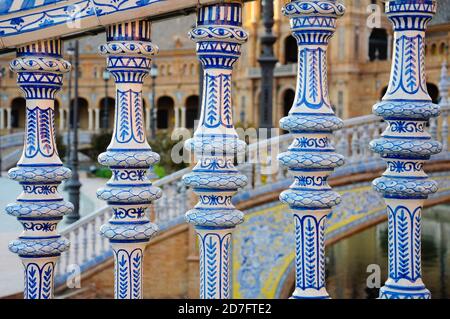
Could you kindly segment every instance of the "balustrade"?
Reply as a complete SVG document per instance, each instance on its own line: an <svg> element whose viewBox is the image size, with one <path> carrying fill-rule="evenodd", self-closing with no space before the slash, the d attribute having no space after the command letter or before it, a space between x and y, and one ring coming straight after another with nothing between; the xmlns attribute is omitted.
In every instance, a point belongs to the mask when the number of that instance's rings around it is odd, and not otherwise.
<svg viewBox="0 0 450 319"><path fill-rule="evenodd" d="M243 214L232 205L232 196L248 182L246 176L239 173L233 163L236 154L245 151L245 142L239 140L233 124L231 94L231 80L233 64L239 59L241 46L247 39L247 34L242 28L242 1L225 1L219 4L203 6L199 10L197 17L197 25L189 34L191 39L197 43L197 53L204 70L203 99L199 124L192 139L186 141L185 147L193 151L198 161L192 172L183 177L184 184L193 188L200 200L194 208L186 213L186 220L194 225L199 239L200 255L200 297L209 299L230 298L231 286L231 252L232 232L235 226L243 222Z"/></svg>
<svg viewBox="0 0 450 319"><path fill-rule="evenodd" d="M149 169L159 161L159 155L152 151L147 141L145 129L142 96L143 81L150 71L151 61L151 56L157 52L158 48L150 42L150 21L138 20L111 25L107 27L107 43L100 46L100 52L107 57L107 68L114 78L116 83L116 95L115 118L113 136L106 152L99 155L99 163L110 167L113 175L104 188L97 190L98 198L105 200L112 209L113 213L109 222L101 227L101 234L109 240L113 251L115 262L115 299L142 299L142 284L144 251L150 239L157 231L157 226L149 220L148 216L150 207L153 201L161 197L161 190L152 185L149 174Z"/></svg>
<svg viewBox="0 0 450 319"><path fill-rule="evenodd" d="M383 195L387 206L388 224L388 241L389 275L385 284L380 290L380 298L431 298L430 292L426 289L421 277L421 217L424 201L431 194L437 191L437 183L429 179L423 169L423 164L432 155L440 152L442 147L439 142L432 140L431 135L425 130L428 119L439 116L439 106L432 103L427 91L425 72L425 27L436 11L436 2L432 0L391 0L386 3L386 13L394 28L394 45L392 69L388 89L381 102L374 106L374 113L387 121L388 125L381 138L373 140L370 144L371 150L380 154L387 164L387 168L381 177L373 181L374 189ZM442 122L442 132L447 131L447 117Z"/></svg>
<svg viewBox="0 0 450 319"><path fill-rule="evenodd" d="M61 89L64 74L70 70L70 64L62 58L62 42L56 39L36 42L17 48L17 58L11 62L10 68L18 74L17 83L26 97L26 137L22 154L17 166L9 171L9 177L22 185L23 191L15 203L9 204L6 208L7 213L16 217L23 226L24 230L18 239L10 243L9 249L19 255L25 268L25 278L24 298L29 299L48 299L53 297L54 275L56 264L62 252L66 251L69 246L69 241L58 234L56 228L64 215L70 213L73 209L73 204L64 201L57 189L61 182L70 177L70 170L64 167L58 155L55 138L54 107L55 94Z"/></svg>

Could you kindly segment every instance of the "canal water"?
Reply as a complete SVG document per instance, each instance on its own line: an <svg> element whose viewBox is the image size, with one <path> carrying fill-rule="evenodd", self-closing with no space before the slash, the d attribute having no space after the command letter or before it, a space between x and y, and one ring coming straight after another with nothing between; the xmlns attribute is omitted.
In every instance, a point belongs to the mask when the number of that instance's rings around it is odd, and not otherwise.
<svg viewBox="0 0 450 319"><path fill-rule="evenodd" d="M381 286L386 281L388 272L387 245L388 240L387 229L387 221L339 242L327 248L327 285L329 294L333 298L358 298L366 299L378 297L378 288L367 288L366 282L367 278L373 271L367 272L367 267L374 264L379 265L381 272ZM422 267L423 281L432 294L432 299L450 298L450 205L440 205L423 210Z"/></svg>

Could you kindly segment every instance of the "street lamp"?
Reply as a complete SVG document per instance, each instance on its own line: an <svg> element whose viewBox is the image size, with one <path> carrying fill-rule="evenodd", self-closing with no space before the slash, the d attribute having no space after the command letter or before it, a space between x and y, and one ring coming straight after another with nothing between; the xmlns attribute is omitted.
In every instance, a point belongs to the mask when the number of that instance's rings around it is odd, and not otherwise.
<svg viewBox="0 0 450 319"><path fill-rule="evenodd" d="M71 137L71 131L73 118L72 114L73 110L72 105L72 72L69 72L68 75L69 79L68 80L68 90L67 94L68 106L68 114L67 118L68 120L67 141L67 153L65 157L69 168L72 168L70 167ZM67 53L69 57L69 62L72 66L73 62L73 57L75 54L75 48L74 48L72 43L70 43L68 48L67 49Z"/></svg>
<svg viewBox="0 0 450 319"><path fill-rule="evenodd" d="M108 101L108 82L110 79L110 74L108 70L104 68L103 75L104 85L105 91L105 95L103 107L104 109L102 119L102 127L104 131L105 132L106 132L109 126Z"/></svg>
<svg viewBox="0 0 450 319"><path fill-rule="evenodd" d="M0 178L2 175L2 151L1 138L0 141ZM4 77L5 73L5 69L3 66L0 70L0 86L1 88L2 81ZM4 117L3 109L1 110L2 114L1 119L3 122L3 115ZM0 92L1 98L3 100L4 95ZM3 123L2 124L3 126Z"/></svg>
<svg viewBox="0 0 450 319"><path fill-rule="evenodd" d="M77 39L75 42L75 46L70 45L68 52L69 55L74 57L74 65L73 69L74 75L74 100L72 116L72 124L73 135L71 144L69 144L70 151L69 164L72 171L71 178L67 181L66 185L69 195L69 201L74 205L74 209L71 213L67 215L67 222L70 223L77 221L80 217L79 209L80 199L80 190L81 184L79 180L78 167L78 89L79 67L79 43Z"/></svg>
<svg viewBox="0 0 450 319"><path fill-rule="evenodd" d="M262 52L258 60L261 66L261 71L262 75L261 80L261 88L259 112L259 126L268 130L267 137L270 138L270 129L273 125L272 116L272 111L273 107L272 103L273 93L273 84L274 70L277 60L274 54L273 46L276 41L276 37L272 34L272 28L274 24L274 5L273 0L266 0L262 2L262 7L263 23L265 32L261 36L260 40Z"/></svg>
<svg viewBox="0 0 450 319"><path fill-rule="evenodd" d="M151 137L152 139L156 137L157 112L156 107L156 79L158 75L158 69L157 64L153 63L150 70L150 75L152 79L152 89L151 110L150 115L151 133Z"/></svg>

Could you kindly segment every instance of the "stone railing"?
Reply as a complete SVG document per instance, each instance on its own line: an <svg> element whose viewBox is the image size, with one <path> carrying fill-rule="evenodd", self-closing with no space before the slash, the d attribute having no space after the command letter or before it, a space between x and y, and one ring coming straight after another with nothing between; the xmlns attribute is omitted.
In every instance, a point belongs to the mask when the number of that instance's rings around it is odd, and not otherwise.
<svg viewBox="0 0 450 319"><path fill-rule="evenodd" d="M61 234L71 241L71 247L67 252L61 255L61 261L58 265L56 280L57 285L63 284L71 274L78 270L72 265L79 265L82 272L104 261L113 255L107 240L100 235L99 230L100 226L108 221L112 213L106 206L76 222L63 230ZM342 175L348 172L354 173L360 171L383 167L383 161L368 149L368 141L379 136L386 126L378 116L368 115L345 120L344 127L335 134L335 144L339 152L346 157L347 162L334 173L334 175ZM254 190L264 185L271 184L278 181L287 181L287 171L277 166L276 156L281 151L286 150L292 140L290 133L249 145L247 152L248 162L238 165L238 169L247 176L249 183L244 190L249 191ZM192 196L191 191L186 189L181 180L182 176L191 171L190 166L154 182L154 185L161 188L164 196L155 203L154 213L156 222L161 230L163 230L184 222L184 214L188 209ZM450 111L450 106L441 106L441 115L438 121L430 121L430 132L436 136L444 145L448 144L448 119ZM367 166L366 163L376 163L378 166ZM448 151L446 146L443 152Z"/></svg>
<svg viewBox="0 0 450 319"><path fill-rule="evenodd" d="M6 149L11 147L22 146L23 146L23 144L25 133L23 132L17 132L19 133L15 133L7 135L0 136L0 149Z"/></svg>

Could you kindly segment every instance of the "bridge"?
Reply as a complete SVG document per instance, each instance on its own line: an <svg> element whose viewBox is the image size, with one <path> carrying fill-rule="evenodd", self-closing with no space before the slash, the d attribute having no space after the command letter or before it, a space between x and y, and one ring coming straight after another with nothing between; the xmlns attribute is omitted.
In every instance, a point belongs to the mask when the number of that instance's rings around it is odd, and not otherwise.
<svg viewBox="0 0 450 319"><path fill-rule="evenodd" d="M334 243L389 218L389 278L379 295L383 298L431 298L421 279L421 212L423 208L450 201L450 156L448 148L448 92L446 70L442 82L441 106L432 103L426 88L424 61L424 31L436 10L436 1L394 0L386 2L386 12L396 31L392 76L385 96L374 108L375 114L341 121L333 112L328 95L326 49L345 7L333 0L313 1L294 0L284 6L283 12L291 20L291 29L299 48L297 95L289 114L280 121L280 127L292 133L250 144L247 150L235 131L232 118L231 75L248 35L242 27L242 1L186 0L113 1L103 0L61 1L11 1L0 7L0 51L16 50L17 57L10 63L27 101L26 132L2 137L1 148L10 151L2 166L9 167L24 147L22 157L8 175L23 186L23 193L5 209L23 224L25 232L10 244L10 250L19 255L25 266L25 299L52 299L54 290L63 298L90 296L126 299L169 297L234 298L285 298L293 292L293 298L329 298L325 286L325 244ZM62 41L106 30L106 40L99 49L116 81L116 114L111 144L99 157L99 163L110 168L114 175L96 194L108 204L58 233L56 226L74 207L57 192L58 185L69 178L70 170L64 167L56 150L54 124L54 99L62 86L63 76L72 66L62 58ZM142 106L142 85L158 48L150 41L151 21L193 11L197 11L197 25L188 35L197 45L197 54L204 68L204 96L199 126L185 147L195 154L196 165L155 181L148 172L160 158L147 144ZM83 289L71 290L79 275ZM89 143L90 133L82 133L85 143ZM240 158L248 160L236 165L235 160ZM174 287L169 296L166 288ZM194 232L200 245L196 246Z"/></svg>

